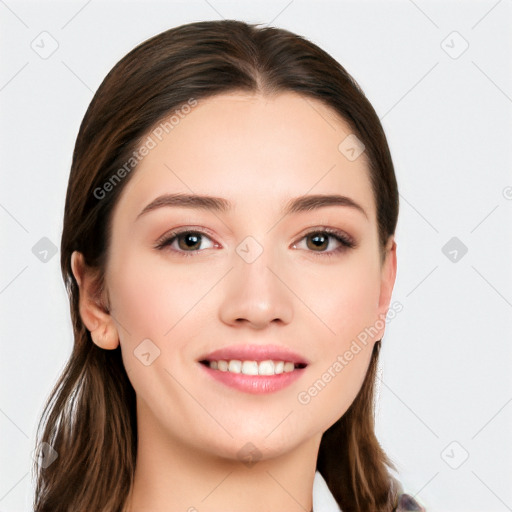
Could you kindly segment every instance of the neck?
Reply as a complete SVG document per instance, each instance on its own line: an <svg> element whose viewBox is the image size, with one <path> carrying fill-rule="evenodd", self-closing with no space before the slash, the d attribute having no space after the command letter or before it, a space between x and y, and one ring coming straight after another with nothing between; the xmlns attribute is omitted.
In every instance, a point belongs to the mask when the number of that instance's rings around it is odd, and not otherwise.
<svg viewBox="0 0 512 512"><path fill-rule="evenodd" d="M252 462L222 456L186 444L164 431L154 420L149 409L137 401L138 440L136 468L133 485L123 512L166 512L170 510L179 510L187 512L223 512L227 509L248 512L260 512L264 510L286 510L290 512L308 512L312 510L312 495L317 456L322 433L315 435L289 452L270 458L256 456ZM238 446L245 444L234 440Z"/></svg>

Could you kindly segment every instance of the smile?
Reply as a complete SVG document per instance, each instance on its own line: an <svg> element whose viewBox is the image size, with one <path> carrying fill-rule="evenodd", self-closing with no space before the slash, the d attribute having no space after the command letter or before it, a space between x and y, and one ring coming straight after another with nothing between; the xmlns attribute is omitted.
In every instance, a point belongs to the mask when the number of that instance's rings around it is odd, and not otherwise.
<svg viewBox="0 0 512 512"><path fill-rule="evenodd" d="M283 345L240 344L227 346L208 353L203 353L197 360L199 366L208 377L224 386L246 393L255 394L265 394L275 392L288 386L303 375L309 362L306 358Z"/></svg>
<svg viewBox="0 0 512 512"><path fill-rule="evenodd" d="M204 360L200 362L211 369L224 372L254 376L269 376L292 372L296 369L304 368L306 365L302 363L295 363L290 361L274 360L265 360L261 361L247 360L242 361L234 359L230 360L219 360Z"/></svg>

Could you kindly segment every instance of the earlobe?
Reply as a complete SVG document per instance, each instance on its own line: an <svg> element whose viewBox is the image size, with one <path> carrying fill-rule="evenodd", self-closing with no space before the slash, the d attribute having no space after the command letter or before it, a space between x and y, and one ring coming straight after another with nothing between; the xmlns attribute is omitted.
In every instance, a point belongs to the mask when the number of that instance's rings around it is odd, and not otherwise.
<svg viewBox="0 0 512 512"><path fill-rule="evenodd" d="M85 263L83 256L80 252L74 251L71 256L71 268L79 288L79 308L80 316L85 327L90 331L93 342L101 348L109 350L115 349L119 345L118 332L111 316L97 300L97 292L98 288L97 277Z"/></svg>

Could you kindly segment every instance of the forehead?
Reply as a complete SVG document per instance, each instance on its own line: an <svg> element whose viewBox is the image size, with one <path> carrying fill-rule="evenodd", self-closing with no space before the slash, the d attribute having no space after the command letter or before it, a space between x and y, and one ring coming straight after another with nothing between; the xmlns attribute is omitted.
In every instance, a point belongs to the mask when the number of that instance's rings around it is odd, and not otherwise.
<svg viewBox="0 0 512 512"><path fill-rule="evenodd" d="M141 160L122 194L116 209L121 209L133 219L146 204L160 194L177 192L213 195L226 198L239 209L266 208L276 211L291 197L308 194L342 194L350 197L362 205L371 219L376 215L365 153L355 159L347 158L346 145L354 136L348 123L320 101L290 92L282 93L271 97L237 92L219 95L198 101L196 105L171 118L173 112L148 132L141 142L151 148Z"/></svg>

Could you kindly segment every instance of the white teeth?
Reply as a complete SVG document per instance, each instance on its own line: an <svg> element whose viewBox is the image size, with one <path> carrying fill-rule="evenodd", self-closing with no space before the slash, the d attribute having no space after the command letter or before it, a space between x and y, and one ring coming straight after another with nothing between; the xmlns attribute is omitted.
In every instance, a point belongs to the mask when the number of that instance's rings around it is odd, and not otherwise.
<svg viewBox="0 0 512 512"><path fill-rule="evenodd" d="M228 372L228 362L223 360L221 360L217 362L218 368L218 370L226 372L227 370ZM210 364L210 368L212 368L212 363L215 363L215 361L211 361Z"/></svg>
<svg viewBox="0 0 512 512"><path fill-rule="evenodd" d="M246 375L258 375L258 363L255 361L243 361L242 365L241 372L242 373Z"/></svg>
<svg viewBox="0 0 512 512"><path fill-rule="evenodd" d="M294 363L290 362L286 362L284 365L284 372L292 372L294 369Z"/></svg>
<svg viewBox="0 0 512 512"><path fill-rule="evenodd" d="M265 361L261 361L259 364L259 375L272 375L275 373L274 362L271 360L267 360Z"/></svg>
<svg viewBox="0 0 512 512"><path fill-rule="evenodd" d="M229 363L228 368L229 372L236 373L241 373L242 362L238 360L230 360Z"/></svg>
<svg viewBox="0 0 512 512"><path fill-rule="evenodd" d="M225 372L240 373L247 375L277 375L286 372L292 372L295 368L295 364L291 362L267 360L259 362L250 360L245 361L235 360L221 360L217 361L209 361L209 368Z"/></svg>

